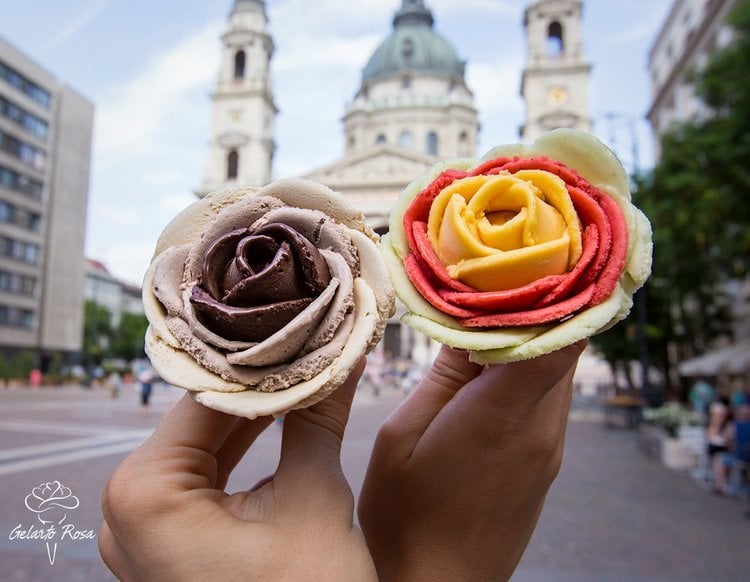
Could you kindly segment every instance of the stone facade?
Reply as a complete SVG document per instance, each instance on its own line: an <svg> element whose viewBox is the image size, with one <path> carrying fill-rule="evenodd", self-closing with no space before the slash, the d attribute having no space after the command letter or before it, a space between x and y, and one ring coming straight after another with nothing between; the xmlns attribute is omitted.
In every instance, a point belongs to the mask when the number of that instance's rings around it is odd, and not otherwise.
<svg viewBox="0 0 750 582"><path fill-rule="evenodd" d="M202 196L215 189L233 186L262 186L270 181L275 148L274 133L275 117L278 111L274 103L270 75L270 62L274 48L272 39L268 32L268 20L264 1L258 0L236 0L229 16L227 32L222 36L223 48L216 88L211 96L213 103L213 116L209 155L204 181L197 194Z"/></svg>
<svg viewBox="0 0 750 582"><path fill-rule="evenodd" d="M526 119L519 132L522 141L528 144L547 131L560 127L565 127L590 131L592 125L588 105L588 85L591 67L584 53L582 31L582 2L575 0L536 0L527 7L524 14L524 24L527 42L527 56L521 82L521 92L526 108Z"/></svg>

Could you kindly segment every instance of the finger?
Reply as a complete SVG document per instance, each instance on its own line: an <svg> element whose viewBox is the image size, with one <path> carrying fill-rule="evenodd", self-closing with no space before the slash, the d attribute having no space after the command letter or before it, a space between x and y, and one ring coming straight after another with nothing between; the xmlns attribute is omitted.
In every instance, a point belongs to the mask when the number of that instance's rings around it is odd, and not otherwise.
<svg viewBox="0 0 750 582"><path fill-rule="evenodd" d="M222 445L215 455L217 462L217 475L216 488L223 490L231 473L244 456L248 449L257 438L273 421L273 417L268 416L250 420L242 418L237 421Z"/></svg>
<svg viewBox="0 0 750 582"><path fill-rule="evenodd" d="M97 541L100 554L105 564L119 580L125 579L125 572L123 566L122 551L106 520L102 525L99 532Z"/></svg>
<svg viewBox="0 0 750 582"><path fill-rule="evenodd" d="M257 437L267 424L268 420L264 418L256 419L245 423L243 419L205 407L186 394L168 413L162 420L147 442L149 447L186 447L205 451L213 455L222 447L241 419L248 430Z"/></svg>
<svg viewBox="0 0 750 582"><path fill-rule="evenodd" d="M414 445L439 413L461 388L480 374L482 367L469 361L469 354L465 351L442 346L440 351L427 374L405 401L390 415L385 424L387 432L396 430L399 434L393 435L399 446L411 451Z"/></svg>
<svg viewBox="0 0 750 582"><path fill-rule="evenodd" d="M364 359L359 362L343 385L324 400L308 408L290 412L285 419L282 438L281 456L277 475L280 477L290 472L297 473L305 469L333 473L340 473L340 449L357 384L365 366Z"/></svg>
<svg viewBox="0 0 750 582"><path fill-rule="evenodd" d="M571 391L572 380L578 357L585 346L584 342L532 360L488 367L449 402L425 432L425 437L437 434L451 434L470 443L490 448L493 442L511 440L532 425L538 432L536 442L542 443L542 447L554 449L564 433Z"/></svg>
<svg viewBox="0 0 750 582"><path fill-rule="evenodd" d="M477 409L474 413L483 416L495 415L499 409L512 410L519 414L525 414L535 409L542 399L565 379L571 380L579 357L586 345L585 340L557 351L546 354L534 359L487 367L476 380L470 383L455 401L456 406L462 405ZM563 394L556 399L545 399L559 403L561 397L564 401L565 395L563 390Z"/></svg>

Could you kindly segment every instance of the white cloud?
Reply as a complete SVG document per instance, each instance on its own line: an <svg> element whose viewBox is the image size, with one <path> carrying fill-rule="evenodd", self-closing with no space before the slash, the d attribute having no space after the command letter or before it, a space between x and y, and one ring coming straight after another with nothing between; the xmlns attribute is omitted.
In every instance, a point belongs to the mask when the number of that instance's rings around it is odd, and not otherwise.
<svg viewBox="0 0 750 582"><path fill-rule="evenodd" d="M185 94L204 86L208 89L218 70L219 48L217 41L224 25L220 20L209 24L170 50L161 54L151 61L142 73L111 92L109 100L102 100L97 113L96 144L99 161L105 163L112 158L120 158L134 152L157 151L159 136L170 131L165 128L166 121L189 105L184 98Z"/></svg>
<svg viewBox="0 0 750 582"><path fill-rule="evenodd" d="M446 14L458 12L465 13L472 11L483 11L515 16L519 15L519 9L518 2L509 0L431 0L427 4L430 9L435 13Z"/></svg>
<svg viewBox="0 0 750 582"><path fill-rule="evenodd" d="M83 30L101 14L106 10L111 3L111 0L94 0L83 6L80 13L73 13L73 19L62 25L59 30L49 41L43 51L44 55L60 47Z"/></svg>
<svg viewBox="0 0 750 582"><path fill-rule="evenodd" d="M127 227L131 227L139 225L143 220L143 214L140 208L129 206L110 206L104 205L95 209L96 214L99 219L105 219L118 226Z"/></svg>
<svg viewBox="0 0 750 582"><path fill-rule="evenodd" d="M613 45L620 45L654 38L656 32L661 23L661 19L659 14L632 27L621 31L608 37L608 44Z"/></svg>

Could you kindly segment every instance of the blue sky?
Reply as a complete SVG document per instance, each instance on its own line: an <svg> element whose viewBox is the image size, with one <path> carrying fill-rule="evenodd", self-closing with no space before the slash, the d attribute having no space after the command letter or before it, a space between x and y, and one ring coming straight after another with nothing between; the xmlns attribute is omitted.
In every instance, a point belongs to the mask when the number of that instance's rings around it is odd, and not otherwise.
<svg viewBox="0 0 750 582"><path fill-rule="evenodd" d="M191 192L201 184L207 157L211 117L210 93L216 80L221 35L233 0L64 0L0 0L0 35L94 103L96 112L86 250L87 256L104 261L116 276L138 283L147 267L158 233L175 214L195 199ZM273 175L278 178L302 173L339 158L343 150L342 114L359 85L361 70L372 52L390 31L393 13L402 3L398 0L267 0L270 28L277 48L271 65L275 97L280 112L276 124L278 146ZM452 43L460 57L467 61L467 81L475 96L482 127L478 154L498 144L515 142L524 112L519 90L525 50L521 17L527 0L426 0L436 20L436 29ZM651 137L643 117L651 99L646 68L647 54L673 0L584 1L584 50L593 66L589 95L595 134L608 141L613 133L605 115L610 111L636 120L641 167L652 164ZM632 146L626 124L618 123L613 147L630 167Z"/></svg>

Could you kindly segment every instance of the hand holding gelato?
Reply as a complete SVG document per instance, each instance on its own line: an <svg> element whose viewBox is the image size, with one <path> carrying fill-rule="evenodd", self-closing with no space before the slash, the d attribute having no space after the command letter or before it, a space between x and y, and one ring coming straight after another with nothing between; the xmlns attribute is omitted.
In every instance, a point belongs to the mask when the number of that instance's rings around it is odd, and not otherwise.
<svg viewBox="0 0 750 582"><path fill-rule="evenodd" d="M365 224L364 218L341 197L322 185L303 180L283 180L259 189L242 189L214 192L186 209L164 229L144 281L144 306L150 324L145 347L155 369L166 381L194 392L198 401L212 408L251 418L308 406L324 398L344 381L360 357L379 341L394 307L393 293L377 243L377 235Z"/></svg>
<svg viewBox="0 0 750 582"><path fill-rule="evenodd" d="M555 130L528 146L517 145L496 148L478 163L472 160L440 165L405 189L391 214L390 231L382 245L397 293L409 310L403 321L446 345L470 350L472 360L479 363L500 363L531 358L566 346L613 326L627 315L632 305L632 295L648 279L651 261L651 231L649 221L631 202L627 175L616 157L592 135L572 130Z"/></svg>

